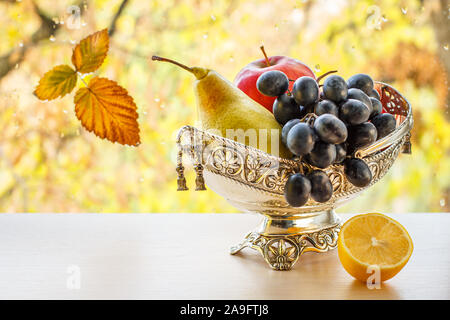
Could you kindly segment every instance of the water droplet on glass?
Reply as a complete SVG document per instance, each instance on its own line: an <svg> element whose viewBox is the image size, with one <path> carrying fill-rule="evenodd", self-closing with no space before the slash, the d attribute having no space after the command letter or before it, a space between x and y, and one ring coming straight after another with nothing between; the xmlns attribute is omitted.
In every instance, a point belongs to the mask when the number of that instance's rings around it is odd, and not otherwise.
<svg viewBox="0 0 450 320"><path fill-rule="evenodd" d="M76 40L70 40L71 45L72 44L76 44Z"/></svg>
<svg viewBox="0 0 450 320"><path fill-rule="evenodd" d="M320 70L320 65L318 64L316 64L314 68L315 72L320 72L321 68Z"/></svg>
<svg viewBox="0 0 450 320"><path fill-rule="evenodd" d="M450 45L446 44L443 46L444 50L448 51L449 47L449 46Z"/></svg>
<svg viewBox="0 0 450 320"><path fill-rule="evenodd" d="M208 34L206 32L203 36L204 39L207 39L208 38Z"/></svg>
<svg viewBox="0 0 450 320"><path fill-rule="evenodd" d="M156 103L160 102L160 99L159 98L155 98L154 100Z"/></svg>
<svg viewBox="0 0 450 320"><path fill-rule="evenodd" d="M67 114L69 112L67 110L63 110L63 113Z"/></svg>
<svg viewBox="0 0 450 320"><path fill-rule="evenodd" d="M24 45L22 41L20 42L19 43L19 47L23 47Z"/></svg>
<svg viewBox="0 0 450 320"><path fill-rule="evenodd" d="M445 203L445 199L441 199L440 202L440 206L443 207L444 207L446 202Z"/></svg>
<svg viewBox="0 0 450 320"><path fill-rule="evenodd" d="M408 9L406 8L401 8L402 13L405 14L407 13Z"/></svg>
<svg viewBox="0 0 450 320"><path fill-rule="evenodd" d="M55 42L56 38L52 35L49 37L49 39L51 42Z"/></svg>
<svg viewBox="0 0 450 320"><path fill-rule="evenodd" d="M147 115L147 111L143 111L143 115Z"/></svg>

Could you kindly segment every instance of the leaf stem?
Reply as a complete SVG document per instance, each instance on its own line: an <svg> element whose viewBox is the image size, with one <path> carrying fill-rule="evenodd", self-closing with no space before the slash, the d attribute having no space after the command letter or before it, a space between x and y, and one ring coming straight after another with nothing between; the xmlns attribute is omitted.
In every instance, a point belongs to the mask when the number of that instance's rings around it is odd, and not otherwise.
<svg viewBox="0 0 450 320"><path fill-rule="evenodd" d="M84 80L82 76L78 73L78 75L80 79L87 88L88 86L88 85Z"/></svg>

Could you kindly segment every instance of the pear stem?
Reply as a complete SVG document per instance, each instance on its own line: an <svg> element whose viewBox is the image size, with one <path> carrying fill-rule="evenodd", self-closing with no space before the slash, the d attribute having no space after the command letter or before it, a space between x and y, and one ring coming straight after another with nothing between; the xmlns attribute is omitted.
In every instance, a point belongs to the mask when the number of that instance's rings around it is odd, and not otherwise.
<svg viewBox="0 0 450 320"><path fill-rule="evenodd" d="M267 67L270 67L271 66L270 62L266 53L263 45L261 46L260 47L260 48L264 56L266 61Z"/></svg>
<svg viewBox="0 0 450 320"><path fill-rule="evenodd" d="M189 67L171 59L166 58L153 55L152 58L153 61L159 61L168 62L176 65L192 73L193 73L193 69Z"/></svg>

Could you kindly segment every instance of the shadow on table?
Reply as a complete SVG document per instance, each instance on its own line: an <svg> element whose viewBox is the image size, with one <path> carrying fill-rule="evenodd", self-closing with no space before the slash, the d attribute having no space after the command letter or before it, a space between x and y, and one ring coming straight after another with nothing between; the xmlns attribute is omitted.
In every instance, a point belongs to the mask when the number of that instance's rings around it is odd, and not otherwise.
<svg viewBox="0 0 450 320"><path fill-rule="evenodd" d="M349 284L346 290L346 299L373 299L394 300L401 299L397 291L394 286L387 283L381 283L378 288L369 289L366 283L358 280L354 279Z"/></svg>

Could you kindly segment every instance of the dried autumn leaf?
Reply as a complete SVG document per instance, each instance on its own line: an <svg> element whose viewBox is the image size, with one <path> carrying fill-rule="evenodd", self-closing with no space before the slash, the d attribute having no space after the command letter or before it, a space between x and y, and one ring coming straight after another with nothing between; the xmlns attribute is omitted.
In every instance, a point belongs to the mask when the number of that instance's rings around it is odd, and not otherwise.
<svg viewBox="0 0 450 320"><path fill-rule="evenodd" d="M108 33L106 28L93 34L80 41L80 43L74 48L72 56L72 62L78 72L83 73L88 73L92 72L96 70L100 67L104 60L107 54L109 46L109 38Z"/></svg>
<svg viewBox="0 0 450 320"><path fill-rule="evenodd" d="M60 65L55 67L51 70L44 74L44 75L40 80L38 85L33 93L41 100L50 100L62 97L71 92L75 86L77 81L77 72L67 65Z"/></svg>
<svg viewBox="0 0 450 320"><path fill-rule="evenodd" d="M89 83L88 87L79 89L74 98L76 116L87 130L95 133L98 137L107 139L112 142L117 142L121 144L136 145L140 144L139 129L137 120L138 116L136 110L137 108L132 98L125 89L121 87L115 82L105 78L94 77Z"/></svg>

